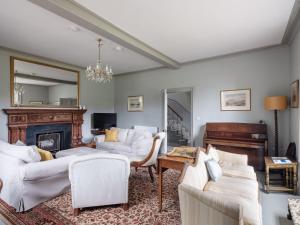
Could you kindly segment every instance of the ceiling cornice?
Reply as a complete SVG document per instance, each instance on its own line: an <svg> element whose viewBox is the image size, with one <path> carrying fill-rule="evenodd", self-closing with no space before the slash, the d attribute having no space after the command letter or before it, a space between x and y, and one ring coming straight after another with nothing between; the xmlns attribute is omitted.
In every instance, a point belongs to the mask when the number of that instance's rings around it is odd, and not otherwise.
<svg viewBox="0 0 300 225"><path fill-rule="evenodd" d="M53 13L71 21L87 29L123 46L141 54L167 67L176 69L180 67L180 64L176 61L158 51L134 37L127 33L101 17L72 0L28 0L31 2Z"/></svg>
<svg viewBox="0 0 300 225"><path fill-rule="evenodd" d="M295 2L288 22L287 27L282 40L282 44L286 44L290 45L293 41L300 27L300 0L295 0Z"/></svg>

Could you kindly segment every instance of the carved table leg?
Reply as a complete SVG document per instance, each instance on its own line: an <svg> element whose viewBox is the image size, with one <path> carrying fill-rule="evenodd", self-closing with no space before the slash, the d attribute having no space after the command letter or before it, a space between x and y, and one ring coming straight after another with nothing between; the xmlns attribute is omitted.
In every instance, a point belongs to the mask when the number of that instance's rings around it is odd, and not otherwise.
<svg viewBox="0 0 300 225"><path fill-rule="evenodd" d="M266 170L265 185L266 185L265 189L269 194L269 166L266 166Z"/></svg>
<svg viewBox="0 0 300 225"><path fill-rule="evenodd" d="M159 212L163 211L162 210L162 203L163 187L163 183L162 185L163 179L163 172L162 170L160 161L158 159L158 200Z"/></svg>
<svg viewBox="0 0 300 225"><path fill-rule="evenodd" d="M297 194L297 166L293 166L293 184L294 194Z"/></svg>

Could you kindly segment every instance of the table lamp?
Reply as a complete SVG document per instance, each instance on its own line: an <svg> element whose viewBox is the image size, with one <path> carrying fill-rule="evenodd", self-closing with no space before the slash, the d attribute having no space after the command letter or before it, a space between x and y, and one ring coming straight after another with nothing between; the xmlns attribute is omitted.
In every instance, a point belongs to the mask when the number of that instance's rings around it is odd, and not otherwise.
<svg viewBox="0 0 300 225"><path fill-rule="evenodd" d="M288 106L288 101L286 96L266 96L264 100L264 106L266 110L274 110L275 129L275 156L278 156L278 124L277 111L280 110L285 110Z"/></svg>

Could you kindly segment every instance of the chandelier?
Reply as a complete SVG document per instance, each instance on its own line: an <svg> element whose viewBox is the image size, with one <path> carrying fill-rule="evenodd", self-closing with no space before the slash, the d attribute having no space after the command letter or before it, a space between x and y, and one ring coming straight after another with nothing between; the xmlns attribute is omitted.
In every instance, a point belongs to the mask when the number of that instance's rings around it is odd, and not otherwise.
<svg viewBox="0 0 300 225"><path fill-rule="evenodd" d="M101 55L101 45L102 47L101 39L98 39L98 60L96 66L89 65L86 70L86 76L88 80L90 80L94 81L98 83L108 83L112 80L112 76L113 74L111 66L108 65L104 66L102 65L100 57Z"/></svg>

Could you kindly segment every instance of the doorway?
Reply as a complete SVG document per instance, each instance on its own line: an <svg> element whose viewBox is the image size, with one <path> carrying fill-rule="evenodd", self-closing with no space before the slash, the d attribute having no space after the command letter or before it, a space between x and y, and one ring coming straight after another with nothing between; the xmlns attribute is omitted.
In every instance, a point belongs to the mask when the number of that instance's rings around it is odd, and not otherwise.
<svg viewBox="0 0 300 225"><path fill-rule="evenodd" d="M193 118L192 114L193 110L193 92L192 88L177 88L173 89L164 89L164 129L167 133L167 137L165 141L165 148L168 152L175 147L182 146L193 146Z"/></svg>

